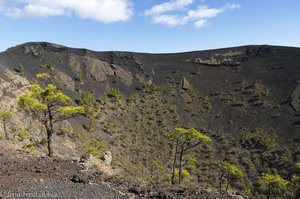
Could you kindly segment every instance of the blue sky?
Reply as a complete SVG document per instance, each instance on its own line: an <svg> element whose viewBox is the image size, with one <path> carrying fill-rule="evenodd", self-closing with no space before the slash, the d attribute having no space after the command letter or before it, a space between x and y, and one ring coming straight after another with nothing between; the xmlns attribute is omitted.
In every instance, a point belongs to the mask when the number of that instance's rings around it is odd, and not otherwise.
<svg viewBox="0 0 300 199"><path fill-rule="evenodd" d="M0 51L19 44L31 41L46 41L78 48L86 48L99 51L108 51L113 50L159 53L191 51L254 44L263 44L293 46L300 47L300 0L295 0L0 0L0 22L1 28L0 35L1 39L0 46Z"/></svg>

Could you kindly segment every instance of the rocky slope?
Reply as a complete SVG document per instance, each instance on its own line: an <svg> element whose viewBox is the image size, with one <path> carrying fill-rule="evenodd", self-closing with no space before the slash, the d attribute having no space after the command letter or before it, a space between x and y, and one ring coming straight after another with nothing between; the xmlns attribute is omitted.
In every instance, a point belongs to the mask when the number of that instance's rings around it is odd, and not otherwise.
<svg viewBox="0 0 300 199"><path fill-rule="evenodd" d="M83 171L85 168L83 164L66 159L52 159L45 157L35 157L21 151L14 151L11 147L9 152L8 149L7 143L1 142L0 164L1 166L0 175L1 179L0 188L0 198L6 199L11 198L68 198L72 199L77 198L97 198L101 199L116 198L116 199L129 198L125 194L115 190L113 188L102 182L96 183L89 183L87 179L86 175Z"/></svg>
<svg viewBox="0 0 300 199"><path fill-rule="evenodd" d="M0 108L15 112L16 118L11 125L12 133L25 129L31 133L31 141L40 142L44 137L43 129L31 118L20 110L16 103L16 99L21 93L28 92L26 86L34 79L36 74L46 72L50 75L53 82L61 88L78 103L83 93L91 93L94 98L93 115L76 118L57 126L57 131L55 151L58 155L66 157L81 156L89 140L100 140L104 144L99 153L110 151L113 157L112 167L124 174L148 182L168 182L172 150L172 146L167 137L176 127L193 127L214 138L214 146L202 146L193 151L198 161L196 169L190 172L192 176L191 184L208 188L218 188L219 160L226 160L240 166L246 172L246 177L231 187L233 189L258 198L265 192L257 183L262 172L276 171L288 179L293 171L293 163L299 161L300 105L300 49L296 48L272 46L247 46L224 49L172 54L152 54L125 52L96 52L83 49L74 49L50 43L27 43L10 49L0 54ZM43 146L38 145L37 149L43 154ZM153 167L154 162L162 166L158 169ZM23 141L28 145L29 141Z"/></svg>
<svg viewBox="0 0 300 199"><path fill-rule="evenodd" d="M160 86L172 85L182 89L178 98L181 102L183 118L187 120L193 119L198 126L208 126L213 130L224 129L224 132L240 133L241 129L251 131L255 128L268 129L272 127L282 135L287 135L291 137L295 137L299 128L297 114L299 107L299 61L298 57L300 49L294 48L263 46L249 46L209 51L159 55L122 52L95 52L82 49L72 49L57 45L45 43L29 43L9 49L1 54L1 69L7 68L11 71L19 71L21 66L26 79L30 80L38 73L51 71L55 82L64 87L69 94L78 98L79 92L93 92L96 97L105 95L114 87L119 88L125 96L129 96L146 82L150 81ZM192 108L203 105L201 98L207 97L216 108L225 116L214 119L217 115L211 114L199 114L199 108ZM259 87L255 92L251 87L255 81L259 82ZM259 94L265 99L258 99ZM234 124L227 124L231 119ZM213 124L207 124L208 119ZM200 120L204 120L205 124Z"/></svg>

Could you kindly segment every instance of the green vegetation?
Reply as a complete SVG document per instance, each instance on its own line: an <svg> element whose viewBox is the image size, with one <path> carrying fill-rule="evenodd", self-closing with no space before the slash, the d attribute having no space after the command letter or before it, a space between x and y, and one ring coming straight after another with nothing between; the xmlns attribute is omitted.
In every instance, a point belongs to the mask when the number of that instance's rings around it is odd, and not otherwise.
<svg viewBox="0 0 300 199"><path fill-rule="evenodd" d="M165 169L164 170L164 165L161 163L157 161L154 160L151 162L150 169L149 181L158 180L160 176L162 176Z"/></svg>
<svg viewBox="0 0 300 199"><path fill-rule="evenodd" d="M20 63L18 66L18 72L22 75L24 75L24 65Z"/></svg>
<svg viewBox="0 0 300 199"><path fill-rule="evenodd" d="M79 114L84 114L84 107L80 106L70 106L71 100L68 96L64 95L62 91L58 90L57 87L52 84L47 84L47 86L43 87L38 84L31 84L28 88L31 92L27 94L23 94L18 98L18 102L19 106L27 112L34 115L44 126L47 132L48 154L50 157L53 155L52 140L52 135L55 133L54 126L55 123L74 117ZM36 75L39 76L45 76L43 75Z"/></svg>
<svg viewBox="0 0 300 199"><path fill-rule="evenodd" d="M112 88L109 94L108 93L108 97L112 98L117 101L120 101L122 99L122 95L121 91L117 88Z"/></svg>
<svg viewBox="0 0 300 199"><path fill-rule="evenodd" d="M178 183L180 184L182 181L183 175L182 170L183 172L183 158L186 152L191 149L201 144L202 143L207 143L212 142L211 138L202 134L202 133L193 128L188 129L180 128L175 128L175 133L170 134L169 138L171 141L175 143L174 162L173 161L172 172L172 176L171 183L173 184L177 183L175 181L175 171L177 166L176 165L177 161L179 161L178 166L179 173L178 176Z"/></svg>
<svg viewBox="0 0 300 199"><path fill-rule="evenodd" d="M21 142L22 141L30 138L30 132L26 130L23 128L20 129L20 130L16 132L16 136L18 136Z"/></svg>
<svg viewBox="0 0 300 199"><path fill-rule="evenodd" d="M256 97L261 101L265 100L266 96L267 98L270 93L270 90L268 88L263 85L261 81L256 80L253 84L252 86L254 95Z"/></svg>
<svg viewBox="0 0 300 199"><path fill-rule="evenodd" d="M101 114L99 111L100 106L99 105L96 101L94 95L91 93L86 93L86 92L82 94L80 98L80 104L83 108L84 107L85 112L84 115L89 121L89 125L84 127L90 132L94 132L95 131L97 127L96 122L97 124L96 120L100 118Z"/></svg>
<svg viewBox="0 0 300 199"><path fill-rule="evenodd" d="M181 85L160 85L158 91L152 92L151 85L145 84L143 88L136 91L125 101L120 102L117 110L108 99L102 100L101 112L106 113L109 117L103 116L97 128L102 128L104 132L101 136L101 141L114 137L111 148L115 159L114 163L116 167L126 168L126 177L148 182L173 183L179 183L180 145L177 149L175 166L173 167L175 157L170 159L170 153L174 157L176 141L171 139L172 143L168 142L174 132L174 126L201 127L213 141L214 145L201 144L183 153L180 182L186 186L198 186L210 189L220 189L220 174L223 174L221 188L225 189L255 198L264 198L265 190L260 184L261 172L268 173L272 172L277 173L292 182L292 175L290 165L295 165L294 161L300 160L299 156L300 146L294 142L282 144L277 136L277 132L259 128L249 131L241 128L241 133L232 137L222 120L230 121L232 127L236 125L236 117L225 117L223 110L215 108L215 102L224 102L224 96L230 95L231 101L222 105L231 107L233 103L241 101L245 103L244 110L249 116L253 113L250 109L257 101L250 101L253 97L253 88L245 80L242 90L239 83L237 90L220 89L219 95L211 95L207 93L190 93L192 105L200 105L197 114L202 120L193 120L184 114L192 115L193 110L185 111L186 106L180 105L184 100L180 97ZM215 117L216 111L224 117L219 117L220 124L217 124L218 131L210 132L212 123L206 124L208 118ZM243 175L233 169L224 169L220 159L234 166L241 171ZM285 194L287 198L294 193L289 187ZM173 181L169 176L174 173ZM183 136L180 144L184 141ZM131 154L129 158L127 154Z"/></svg>
<svg viewBox="0 0 300 199"><path fill-rule="evenodd" d="M188 154L184 156L185 166L185 168L189 171L195 171L197 168L197 163L198 163L196 155L191 153L192 154Z"/></svg>
<svg viewBox="0 0 300 199"><path fill-rule="evenodd" d="M23 146L24 149L28 149L29 151L34 152L36 151L38 146L37 143L29 143L31 144L27 144Z"/></svg>
<svg viewBox="0 0 300 199"><path fill-rule="evenodd" d="M160 91L152 92L148 84L147 88L136 91L127 101L126 105L120 103L119 109L110 110L113 105L103 102L105 105L101 107L103 112L112 113L117 113L118 116L106 118L103 122L104 132L115 137L113 145L117 148L113 151L116 166L123 168L126 164L127 177L137 179L148 182L157 182L170 183L170 178L167 174L173 174L173 169L174 158L169 159L172 152L173 158L176 141L172 139L172 144L167 142L174 133L172 126L179 126L183 124L189 126L203 126L203 129L211 129L204 123L198 124L192 121L183 121L182 112L182 107L177 106L182 102L180 98L180 85L174 85L160 86ZM195 147L183 154L181 181L185 186L199 186L211 189L220 189L220 175L223 167L217 159L222 159L235 166L243 172L243 177L222 171L227 175L223 177L222 188L228 188L228 190L257 198L262 198L263 191L259 185L261 171L267 172L275 170L284 165L289 165L292 160L292 156L298 149L286 148L282 147L278 142L275 132L266 132L258 129L252 132L246 132L233 138L227 137L224 129L220 128L220 131L215 133L208 133L209 137L214 140L215 145L209 145L205 144ZM200 103L205 110L208 102L214 102L213 96L194 93L190 95L194 102ZM179 165L180 147L178 147L173 183L179 183ZM205 116L212 114L215 115L215 111L213 107L210 111L200 112ZM114 122L113 130L105 130L110 128L112 119ZM186 178L183 173L185 169L190 177ZM240 100L237 94L232 91L236 100ZM285 178L289 178L286 172L282 171ZM233 125L236 119L230 118ZM155 161L159 166L151 164ZM251 88L245 87L247 92ZM223 97L223 94L215 97ZM129 158L125 154L131 154ZM206 98L202 96L211 96Z"/></svg>
<svg viewBox="0 0 300 199"><path fill-rule="evenodd" d="M296 175L293 175L291 179L291 187L293 194L294 198L295 198L299 197L300 193L300 176Z"/></svg>
<svg viewBox="0 0 300 199"><path fill-rule="evenodd" d="M171 82L166 85L155 85L150 81L137 88L128 99L121 92L118 88L112 88L104 98L97 97L95 92L82 92L82 87L78 84L78 90L81 96L76 96L76 101L80 106L69 106L71 102L69 98L64 95L63 88L58 88L51 84L33 84L29 86L31 93L20 96L19 105L25 110L40 120L47 130L46 144L51 155L51 135L56 133L53 127L57 119L62 120L81 114L85 117L77 128L73 129L63 126L57 129L71 137L84 152L100 158L107 142L114 156L113 167L120 169L124 168L126 177L152 183L181 184L186 187L193 186L202 187L208 189L222 189L254 198L264 198L270 191L269 198L277 196L288 198L299 196L300 176L299 178L300 145L294 141L281 142L276 132L258 125L250 129L243 128L243 123L237 124L240 118L246 117L252 122L256 114L261 114L265 110L273 111L266 106L264 110L255 104L267 99L269 91L260 81L248 82L244 79L235 83L235 88L230 87L231 81L219 88L212 94L205 90L200 91L194 90L183 94L179 77L167 76ZM265 177L261 177L261 172L268 173L275 173L282 178L292 182L287 185L276 185ZM30 130L26 127L22 129L14 129L18 140L28 139ZM52 76L46 73L38 74L36 79L43 80ZM29 143L27 149L37 149L38 143ZM231 112L233 106L238 103L243 104L242 108L235 109ZM235 127L241 131L237 133L232 136L231 131ZM51 106L52 126L48 112L48 106ZM187 128L175 128L180 125ZM207 131L207 135L200 134ZM215 144L201 144L211 142ZM226 111L230 111L229 115Z"/></svg>
<svg viewBox="0 0 300 199"><path fill-rule="evenodd" d="M222 189L223 179L224 178L225 178L227 182L226 186L226 190L228 190L229 185L233 183L237 178L241 178L244 177L244 172L235 165L233 164L228 163L227 161L223 161L222 164L222 171L220 181L220 189Z"/></svg>
<svg viewBox="0 0 300 199"><path fill-rule="evenodd" d="M80 97L80 105L84 107L85 111L84 115L89 118L94 118L98 119L99 115L98 114L98 109L100 108L99 103L97 103L93 94L91 93L84 92Z"/></svg>
<svg viewBox="0 0 300 199"><path fill-rule="evenodd" d="M36 75L36 78L41 79L49 77L48 73L40 73Z"/></svg>
<svg viewBox="0 0 300 199"><path fill-rule="evenodd" d="M160 91L161 89L158 85L154 84L151 84L151 91L156 92Z"/></svg>
<svg viewBox="0 0 300 199"><path fill-rule="evenodd" d="M182 171L182 177L181 177L183 182L185 183L183 184L189 184L191 180L192 176L191 178L191 175L188 170L184 169ZM179 181L179 170L177 169L176 168L174 177L175 181Z"/></svg>
<svg viewBox="0 0 300 199"><path fill-rule="evenodd" d="M13 113L9 111L0 111L0 119L2 123L4 134L5 139L9 139L8 126L9 123L14 117Z"/></svg>
<svg viewBox="0 0 300 199"><path fill-rule="evenodd" d="M274 133L270 135L263 132L259 130L260 131L258 131L254 133L245 134L243 139L242 139L241 143L244 148L255 150L264 151L268 150L276 145L276 141L277 137Z"/></svg>
<svg viewBox="0 0 300 199"><path fill-rule="evenodd" d="M300 193L300 177L299 173L300 169L300 162L297 162L295 165L296 173L292 175L291 180L291 190L293 193L293 197L296 198L298 197L299 199Z"/></svg>
<svg viewBox="0 0 300 199"><path fill-rule="evenodd" d="M102 142L99 140L94 139L92 140L91 140L84 144L83 148L85 152L85 153L90 154L96 157L97 158L101 158L102 156L102 154L100 150L104 148L105 148L106 145Z"/></svg>
<svg viewBox="0 0 300 199"><path fill-rule="evenodd" d="M145 88L149 88L147 87L151 86L152 82L152 80L147 81L143 82L143 87Z"/></svg>
<svg viewBox="0 0 300 199"><path fill-rule="evenodd" d="M263 173L261 183L267 187L267 199L269 199L271 196L273 190L286 190L288 186L289 182L288 181L283 179L280 175L275 175L267 174Z"/></svg>

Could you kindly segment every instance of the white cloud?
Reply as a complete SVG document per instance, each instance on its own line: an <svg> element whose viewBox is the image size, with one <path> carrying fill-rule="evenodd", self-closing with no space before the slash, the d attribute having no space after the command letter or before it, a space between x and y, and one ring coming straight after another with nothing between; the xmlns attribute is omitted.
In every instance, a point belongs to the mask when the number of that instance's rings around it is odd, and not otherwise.
<svg viewBox="0 0 300 199"><path fill-rule="evenodd" d="M205 27L207 23L207 20L203 19L201 19L195 22L195 27L199 29Z"/></svg>
<svg viewBox="0 0 300 199"><path fill-rule="evenodd" d="M171 26L184 25L190 22L193 22L196 28L200 29L206 26L210 18L214 18L228 10L233 10L240 7L240 5L227 3L225 6L218 8L211 8L205 5L201 5L194 9L189 8L194 2L194 0L178 0L176 1L172 1L153 6L153 7L145 11L145 15L151 17L151 22L157 24L161 24ZM186 10L184 15L178 15L175 11L179 10L183 10L186 9ZM168 14L164 14L168 12Z"/></svg>
<svg viewBox="0 0 300 199"><path fill-rule="evenodd" d="M242 7L238 4L234 4L228 3L222 8L226 10L228 9L232 10L237 8L241 8Z"/></svg>
<svg viewBox="0 0 300 199"><path fill-rule="evenodd" d="M65 0L13 0L11 1L7 0L3 0L6 1L5 9L2 9L2 12L9 17L19 19L17 18L36 17L43 17L62 16L66 15L67 16L74 14L81 18L94 20L105 23L108 23L120 21L129 21L133 14L133 8L132 4L130 0ZM0 2L0 9L1 7L1 0Z"/></svg>
<svg viewBox="0 0 300 199"><path fill-rule="evenodd" d="M170 11L178 10L183 9L190 5L195 1L193 0L171 0L173 1L163 3L158 5L156 5L149 9L145 11L145 14L148 15L153 15L162 13Z"/></svg>
<svg viewBox="0 0 300 199"><path fill-rule="evenodd" d="M186 18L183 18L176 15L154 15L152 19L153 23L160 24L169 25L167 26L172 26L183 25L187 23Z"/></svg>
<svg viewBox="0 0 300 199"><path fill-rule="evenodd" d="M196 19L201 18L211 18L216 16L223 12L223 9L214 8L210 8L206 6L202 6L198 7L198 9L194 10L192 10L188 11L188 15L191 19L194 18Z"/></svg>

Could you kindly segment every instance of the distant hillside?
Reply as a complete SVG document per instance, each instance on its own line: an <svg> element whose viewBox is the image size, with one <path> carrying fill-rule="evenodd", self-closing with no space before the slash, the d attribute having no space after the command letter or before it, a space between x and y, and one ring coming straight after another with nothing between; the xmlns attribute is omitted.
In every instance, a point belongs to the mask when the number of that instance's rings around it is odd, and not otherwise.
<svg viewBox="0 0 300 199"><path fill-rule="evenodd" d="M175 127L195 128L213 138L214 142L212 146L200 146L192 151L197 160L196 169L189 170L192 177L191 184L196 184L208 188L217 187L221 159L237 165L244 170L246 177L231 185L232 189L258 198L265 193L258 182L262 172L278 173L287 179L292 176L294 163L300 161L300 48L273 46L248 46L204 51L169 54L149 54L129 52L97 52L84 49L76 49L49 43L27 43L9 49L0 54L0 108L9 109L19 116L15 124L23 124L38 140L43 138L41 129L37 130L27 124L28 116L17 114L22 112L13 101L22 93L26 92L26 86L34 79L36 74L45 72L50 75L53 83L57 85L79 105L83 93L90 93L94 97L92 113L69 121L58 127L58 131L56 151L61 154L82 153L88 140L97 139L104 143L100 153L109 150L113 155L113 166L120 169L129 176L148 182L153 181L166 182L169 178L173 149L168 137ZM61 143L65 142L66 137L77 145L72 148L61 148ZM161 166L162 174L154 168L153 163Z"/></svg>

